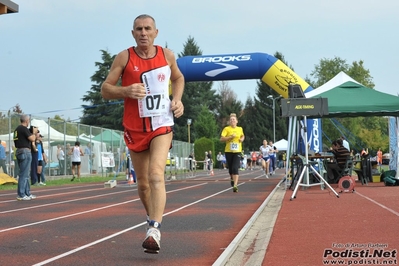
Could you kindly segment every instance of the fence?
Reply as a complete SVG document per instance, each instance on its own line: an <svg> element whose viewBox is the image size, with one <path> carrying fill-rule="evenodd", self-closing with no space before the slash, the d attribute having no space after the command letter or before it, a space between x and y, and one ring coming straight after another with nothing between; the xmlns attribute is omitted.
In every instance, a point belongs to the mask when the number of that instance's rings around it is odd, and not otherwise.
<svg viewBox="0 0 399 266"><path fill-rule="evenodd" d="M71 175L71 158L68 153L78 140L85 155L81 157L81 171L82 175L93 174L101 174L101 175L125 171L126 146L124 140L122 131L114 130L48 118L33 117L32 115L30 124L39 128L40 134L43 135L43 143L44 149L49 160L46 170L46 174L50 176L57 175ZM189 155L193 150L193 144L181 141L173 140L171 149L169 153L169 161L173 162L166 166L165 173L171 177L179 172L190 172L188 160ZM5 147L7 156L7 167L11 171L16 162L13 156L14 152L13 131L20 123L18 114L0 115L0 139ZM65 161L59 161L57 157L57 149L63 149L65 156ZM109 161L104 161L111 159L111 165Z"/></svg>

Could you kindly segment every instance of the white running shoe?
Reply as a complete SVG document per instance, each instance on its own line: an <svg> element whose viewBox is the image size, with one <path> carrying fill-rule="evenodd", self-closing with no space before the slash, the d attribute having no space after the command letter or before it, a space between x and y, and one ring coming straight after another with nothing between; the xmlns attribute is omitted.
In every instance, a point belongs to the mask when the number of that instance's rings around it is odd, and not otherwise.
<svg viewBox="0 0 399 266"><path fill-rule="evenodd" d="M153 227L149 227L151 228L148 228L145 240L143 242L142 247L144 248L144 252L148 253L157 254L159 253L160 247L161 234L159 229Z"/></svg>
<svg viewBox="0 0 399 266"><path fill-rule="evenodd" d="M265 176L266 178L270 178L269 177L266 173Z"/></svg>

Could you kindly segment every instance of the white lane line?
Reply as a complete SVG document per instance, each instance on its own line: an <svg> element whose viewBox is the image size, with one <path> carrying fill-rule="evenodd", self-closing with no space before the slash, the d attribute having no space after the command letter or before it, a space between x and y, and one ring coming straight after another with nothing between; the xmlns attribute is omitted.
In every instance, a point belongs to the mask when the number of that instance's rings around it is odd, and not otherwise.
<svg viewBox="0 0 399 266"><path fill-rule="evenodd" d="M54 261L72 254L84 249L105 241L122 234L139 227L146 224L146 222L144 222L123 230L103 238L99 239L95 241L79 247L46 260L33 265L34 266L38 266L47 264ZM167 216L168 215L179 211L208 199L216 196L227 191L231 191L231 187L227 189L223 190L201 199L188 204L169 212L164 214L163 216ZM245 183L242 183L238 185L242 185Z"/></svg>
<svg viewBox="0 0 399 266"><path fill-rule="evenodd" d="M49 219L31 223L13 227L0 230L0 233L14 230L22 228L31 226L45 223L63 219L71 217L85 214L105 209L125 204L139 200L139 198L136 199L127 201L106 206L88 210L86 211L71 214L54 218ZM187 187L182 188L170 191L166 193L171 193L180 191L193 188L198 186L202 186L208 183L201 183L203 184L198 184L193 186Z"/></svg>
<svg viewBox="0 0 399 266"><path fill-rule="evenodd" d="M74 194L83 192L92 191L100 190L104 190L104 187L100 188L90 189L74 191L69 192L57 193L59 194L43 195L37 197L43 198L56 196L63 195ZM1 201L0 203L15 202L16 200L16 198L12 200ZM37 195L36 193L32 193L32 194Z"/></svg>
<svg viewBox="0 0 399 266"><path fill-rule="evenodd" d="M355 193L364 198L379 206L384 209L385 209L394 214L397 216L399 216L399 213L380 203L379 203L376 201L362 194L357 191L355 191Z"/></svg>
<svg viewBox="0 0 399 266"><path fill-rule="evenodd" d="M93 196L86 197L63 201L45 204L38 205L22 208L9 210L5 211L1 211L0 214L15 212L20 211L45 207L55 205L61 204L78 201L90 199L107 196L115 194L125 193L133 191L134 190L130 190L128 191L121 191L104 194ZM60 194L56 194L52 195L48 195L49 197L52 196L57 196ZM81 191L79 192L94 191L92 190L87 190L85 191ZM69 193L65 193L66 194L71 194ZM63 193L61 193L61 194L65 194Z"/></svg>
<svg viewBox="0 0 399 266"><path fill-rule="evenodd" d="M78 189L83 188L92 187L96 187L101 186L103 189L103 184L90 184L90 183L86 185L73 186L61 187L48 187L45 189L38 189L30 190L36 194L38 192L46 192L58 190ZM16 191L14 191L11 193L0 194L0 198L3 197L12 195L10 196L12 196L16 195ZM8 200L4 202L8 202L10 200ZM0 203L3 203L3 201L0 201Z"/></svg>

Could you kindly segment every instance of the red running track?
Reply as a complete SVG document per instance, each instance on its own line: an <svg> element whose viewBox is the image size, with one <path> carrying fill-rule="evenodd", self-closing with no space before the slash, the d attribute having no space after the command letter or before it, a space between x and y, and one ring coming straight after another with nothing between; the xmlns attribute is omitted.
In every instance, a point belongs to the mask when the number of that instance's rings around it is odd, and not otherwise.
<svg viewBox="0 0 399 266"><path fill-rule="evenodd" d="M241 171L239 193L233 193L226 170L216 171L214 176L199 176L187 180L167 182L167 204L162 229L161 251L159 255L145 254L140 246L145 235L145 212L138 198L136 187L120 184L114 188L104 188L103 184L84 184L74 183L70 185L58 187L36 187L31 190L39 197L35 201L16 201L16 191L0 191L0 248L2 265L175 265L211 265L235 237L281 179L281 174L276 177L268 179L261 176L261 171Z"/></svg>

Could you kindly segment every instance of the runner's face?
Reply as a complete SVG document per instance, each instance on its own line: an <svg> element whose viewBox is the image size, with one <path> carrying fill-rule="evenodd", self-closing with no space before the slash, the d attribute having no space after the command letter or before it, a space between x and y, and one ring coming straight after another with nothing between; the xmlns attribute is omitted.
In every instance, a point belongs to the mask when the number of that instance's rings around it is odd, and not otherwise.
<svg viewBox="0 0 399 266"><path fill-rule="evenodd" d="M230 117L230 125L234 127L237 125L237 121L238 122L236 117Z"/></svg>
<svg viewBox="0 0 399 266"><path fill-rule="evenodd" d="M141 19L137 19L134 23L134 27L132 31L133 36L136 42L139 47L147 47L152 46L156 37L157 37L158 31L156 28L154 21L150 18L145 18Z"/></svg>

